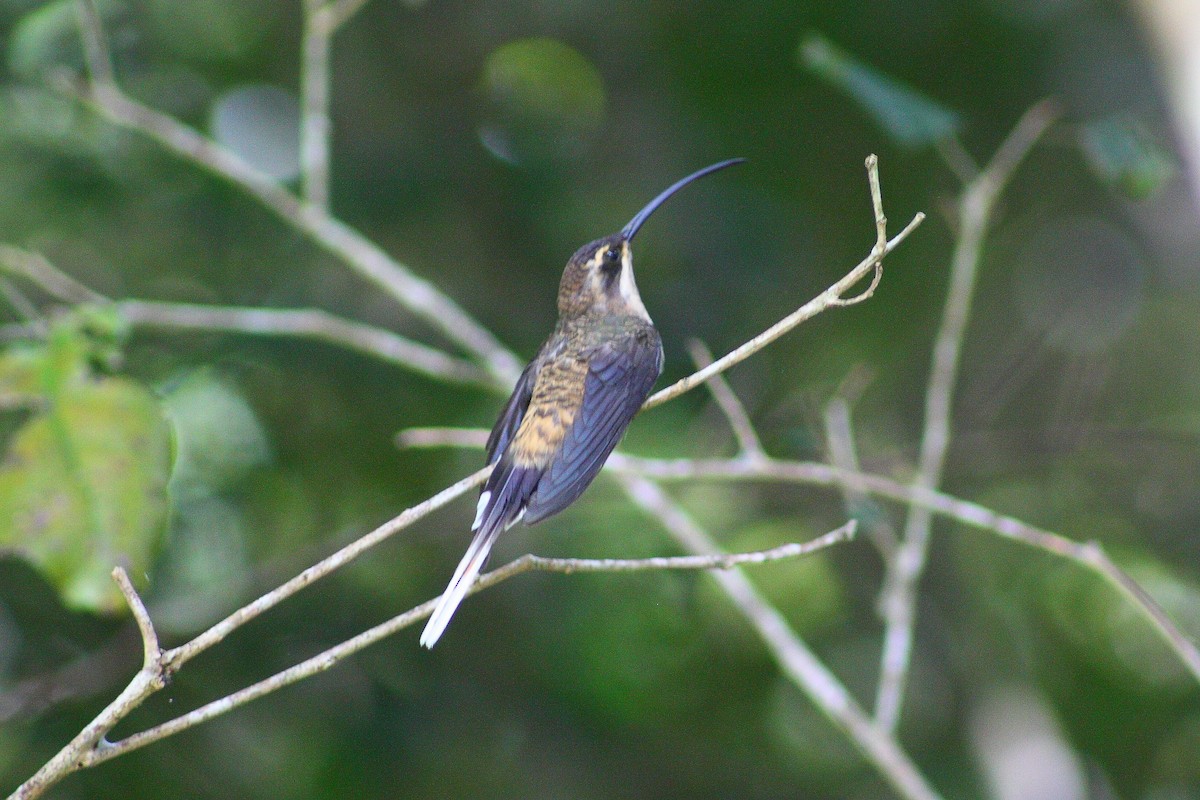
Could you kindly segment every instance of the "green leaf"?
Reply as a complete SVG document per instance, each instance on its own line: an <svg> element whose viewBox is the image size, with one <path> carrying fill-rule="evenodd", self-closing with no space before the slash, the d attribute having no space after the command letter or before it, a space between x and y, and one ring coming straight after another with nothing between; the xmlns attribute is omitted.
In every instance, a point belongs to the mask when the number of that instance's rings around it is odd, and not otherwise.
<svg viewBox="0 0 1200 800"><path fill-rule="evenodd" d="M915 148L935 143L956 133L961 124L960 115L902 83L858 61L820 36L813 34L804 39L799 46L798 57L801 64L854 98L902 146Z"/></svg>
<svg viewBox="0 0 1200 800"><path fill-rule="evenodd" d="M163 534L168 511L167 484L171 463L171 432L154 396L137 384L119 377L65 385L44 411L28 420L14 435L6 459L0 467L0 547L10 548L35 563L58 588L66 603L78 609L109 612L118 609L122 600L109 573L119 563L138 576L147 570Z"/></svg>
<svg viewBox="0 0 1200 800"><path fill-rule="evenodd" d="M1144 199L1157 193L1177 172L1176 161L1150 135L1143 124L1127 116L1113 116L1094 120L1083 125L1080 130L1080 143L1089 164L1100 179L1124 192L1134 199Z"/></svg>

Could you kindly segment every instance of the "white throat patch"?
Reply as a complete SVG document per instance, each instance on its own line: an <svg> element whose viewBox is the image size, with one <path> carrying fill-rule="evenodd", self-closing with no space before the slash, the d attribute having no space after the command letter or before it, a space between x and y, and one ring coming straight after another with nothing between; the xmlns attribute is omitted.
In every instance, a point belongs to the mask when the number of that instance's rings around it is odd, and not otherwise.
<svg viewBox="0 0 1200 800"><path fill-rule="evenodd" d="M622 268L619 284L619 291L623 299L634 312L650 323L651 319L640 297L636 284L633 271L632 258L630 250L627 246L624 250Z"/></svg>

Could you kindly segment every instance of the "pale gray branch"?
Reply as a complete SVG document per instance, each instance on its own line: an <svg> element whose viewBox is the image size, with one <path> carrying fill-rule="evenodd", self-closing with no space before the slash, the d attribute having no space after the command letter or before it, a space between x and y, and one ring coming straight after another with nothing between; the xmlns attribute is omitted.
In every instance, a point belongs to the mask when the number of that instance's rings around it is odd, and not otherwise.
<svg viewBox="0 0 1200 800"><path fill-rule="evenodd" d="M786 675L809 696L821 711L850 738L877 770L901 796L910 800L936 800L938 796L891 734L876 726L833 673L818 659L778 611L758 591L741 571L713 573L726 593L756 629ZM683 547L695 553L719 553L719 548L708 533L700 526L654 482L634 474L622 474L620 479L634 503L658 519Z"/></svg>
<svg viewBox="0 0 1200 800"><path fill-rule="evenodd" d="M131 300L115 302L115 308L123 318L138 327L217 332L234 332L253 335L304 338L325 342L370 355L385 361L441 380L497 388L489 374L473 363L383 329L342 318L319 309L286 309L254 308Z"/></svg>
<svg viewBox="0 0 1200 800"><path fill-rule="evenodd" d="M610 469L656 480L697 480L776 481L825 486L872 494L947 517L971 527L987 531L1073 561L1100 575L1132 601L1134 607L1152 626L1196 680L1200 683L1200 649L1179 627L1152 597L1106 555L1099 543L1074 541L973 502L948 495L931 488L905 484L883 476L843 470L827 464L769 459L756 464L737 459L645 459L614 452L606 466Z"/></svg>
<svg viewBox="0 0 1200 800"><path fill-rule="evenodd" d="M74 304L106 302L105 297L60 270L41 254L9 245L0 244L0 266L10 273L22 277L36 285L58 300Z"/></svg>
<svg viewBox="0 0 1200 800"><path fill-rule="evenodd" d="M137 673L128 686L70 742L10 796L9 800L34 800L69 773L119 754L103 738L116 724L162 687L183 664L219 642L235 630L314 582L349 562L380 542L482 483L491 470L488 466L406 511L227 617L183 645L161 653ZM148 654L151 649L145 627L152 629L146 616L138 621ZM141 602L130 585L129 590L136 620ZM118 577L118 583L129 600L130 595ZM434 601L429 602L426 613L431 610Z"/></svg>
<svg viewBox="0 0 1200 800"><path fill-rule="evenodd" d="M932 489L940 483L950 439L953 395L983 244L996 201L1019 164L1057 116L1051 106L1045 102L1028 111L1000 147L990 164L965 188L959 202L957 236L945 306L933 350L933 360L928 381L922 438L914 485ZM900 719L912 648L916 592L926 561L931 521L929 510L916 506L909 510L901 542L888 564L880 605L886 624L875 710L876 718L885 729L894 730Z"/></svg>
<svg viewBox="0 0 1200 800"><path fill-rule="evenodd" d="M52 758L9 796L9 800L31 800L38 797L68 774L84 767L88 758L106 746L105 736L120 721L166 684L158 643L144 606L122 569L116 568L113 575L130 606L142 636L147 661L121 693Z"/></svg>
<svg viewBox="0 0 1200 800"><path fill-rule="evenodd" d="M918 213L903 230L889 241L885 231L867 257L826 290L754 338L702 369L651 396L643 406L643 410L653 408L677 397L752 355L804 322L829 308L844 304L842 297L870 272L877 269L882 259L896 248L924 219L924 213ZM880 232L879 222L883 215L878 186L877 160L872 155L866 161L877 228ZM876 278L867 291L852 300L856 302L866 299L878 283Z"/></svg>
<svg viewBox="0 0 1200 800"><path fill-rule="evenodd" d="M135 101L110 84L91 82L82 87L65 87L93 109L117 125L140 132L180 156L236 184L298 230L339 258L357 273L380 287L396 300L468 352L479 357L497 382L511 385L521 371L521 364L496 338L431 283L417 276L365 237L321 208L302 200L237 155L170 116Z"/></svg>
<svg viewBox="0 0 1200 800"><path fill-rule="evenodd" d="M436 605L438 598L434 598L323 652L261 681L166 722L89 752L83 758L83 766L91 766L127 753L200 724L284 687L329 669L348 657L428 616ZM534 571L568 574L601 572L609 573L658 570L728 570L736 566L764 564L802 557L854 537L855 523L851 522L806 543L790 543L766 550L731 554L639 559L585 559L547 558L528 554L478 578L469 593L473 594L524 573Z"/></svg>
<svg viewBox="0 0 1200 800"><path fill-rule="evenodd" d="M710 378L706 383L718 406L726 417L737 441L742 455L748 458L757 458L763 454L763 449L746 409L722 374ZM703 369L713 362L713 356L707 346L699 340L688 341L689 352L697 368Z"/></svg>
<svg viewBox="0 0 1200 800"><path fill-rule="evenodd" d="M322 0L304 0L304 27L301 45L301 88L300 159L302 194L307 202L318 208L327 209L329 204L329 192L332 124L329 111L330 103L330 54L333 34L336 29L332 24L332 9Z"/></svg>
<svg viewBox="0 0 1200 800"><path fill-rule="evenodd" d="M143 645L143 668L153 668L158 662L162 654L157 634L144 604L124 569L118 566L113 571L112 575L129 607L141 636Z"/></svg>
<svg viewBox="0 0 1200 800"><path fill-rule="evenodd" d="M721 459L648 459L615 452L607 460L605 470L660 481L702 480L773 481L837 488L844 494L874 495L949 518L977 529L985 530L1073 561L1101 575L1126 595L1199 683L1200 679L1200 649L1145 590L1106 556L1099 543L1075 541L969 501L928 488L902 483L886 477L822 463L781 460L766 456L753 462L743 458ZM406 447L482 447L488 432L481 429L415 428L404 431L398 438Z"/></svg>
<svg viewBox="0 0 1200 800"><path fill-rule="evenodd" d="M499 388L494 378L476 364L380 328L345 319L318 309L271 309L133 300L112 301L58 269L40 254L0 244L0 267L31 282L59 300L74 304L112 305L125 320L137 327L219 332L231 332L267 336L284 336L317 340L365 353L380 359L444 381ZM23 335L44 335L44 324L19 329Z"/></svg>
<svg viewBox="0 0 1200 800"><path fill-rule="evenodd" d="M310 567L278 587L243 607L185 644L165 653L166 665L175 671L190 659L219 642L235 630L314 582L345 565L369 549L467 492L483 484L492 469L488 466L463 479L419 504L411 507L379 527Z"/></svg>

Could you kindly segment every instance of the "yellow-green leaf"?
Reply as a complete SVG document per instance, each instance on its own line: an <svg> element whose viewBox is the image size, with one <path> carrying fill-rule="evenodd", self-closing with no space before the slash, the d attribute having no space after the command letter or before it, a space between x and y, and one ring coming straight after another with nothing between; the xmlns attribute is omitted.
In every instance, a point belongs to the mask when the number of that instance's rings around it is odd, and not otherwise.
<svg viewBox="0 0 1200 800"><path fill-rule="evenodd" d="M0 471L0 547L11 549L32 561L57 587L66 603L75 608L96 611L114 611L122 602L110 575L114 566L123 565L136 576L147 570L164 530L168 509L167 483L171 462L171 431L154 396L137 384L118 377L69 385L15 433Z"/></svg>

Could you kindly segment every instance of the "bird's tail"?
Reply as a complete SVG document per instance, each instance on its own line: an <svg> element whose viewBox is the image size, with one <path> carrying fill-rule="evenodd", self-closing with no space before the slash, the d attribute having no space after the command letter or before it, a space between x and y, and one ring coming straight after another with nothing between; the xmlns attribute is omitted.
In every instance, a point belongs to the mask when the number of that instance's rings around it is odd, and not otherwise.
<svg viewBox="0 0 1200 800"><path fill-rule="evenodd" d="M478 530L447 587L440 599L420 637L420 645L431 649L441 636L454 613L465 597L485 564L494 543L502 529L503 525L488 525Z"/></svg>
<svg viewBox="0 0 1200 800"><path fill-rule="evenodd" d="M506 460L501 459L480 498L473 527L476 533L430 617L420 637L420 645L431 649L444 632L451 618L468 593L486 563L498 535L521 519L541 470L516 467Z"/></svg>

